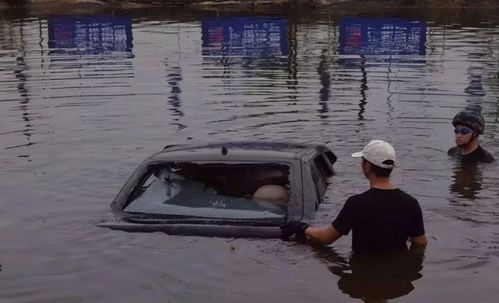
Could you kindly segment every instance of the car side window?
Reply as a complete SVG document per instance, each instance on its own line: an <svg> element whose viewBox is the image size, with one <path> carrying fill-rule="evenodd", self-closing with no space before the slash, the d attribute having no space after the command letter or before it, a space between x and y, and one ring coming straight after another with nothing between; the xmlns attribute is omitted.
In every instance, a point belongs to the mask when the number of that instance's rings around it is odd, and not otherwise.
<svg viewBox="0 0 499 303"><path fill-rule="evenodd" d="M326 184L325 180L321 177L319 172L316 166L312 163L310 167L311 171L311 175L314 185L314 189L316 196L316 203L315 207L317 210L319 204L322 202L322 197L324 193L326 188Z"/></svg>
<svg viewBox="0 0 499 303"><path fill-rule="evenodd" d="M328 178L333 175L332 164L331 160L336 162L336 157L331 151L331 155L323 154L319 154L315 156L312 160L311 167L311 172L313 181L314 181L317 198L318 203L321 203L326 190L328 184L327 181ZM316 209L318 206L316 204Z"/></svg>
<svg viewBox="0 0 499 303"><path fill-rule="evenodd" d="M336 164L337 159L336 155L331 151L326 151L325 153L326 157L329 161L331 165L332 166L335 162Z"/></svg>
<svg viewBox="0 0 499 303"><path fill-rule="evenodd" d="M327 161L322 154L318 154L313 160L314 164L318 170L322 179L323 179L324 183L325 183L327 178L332 175L332 170L330 166L327 162Z"/></svg>

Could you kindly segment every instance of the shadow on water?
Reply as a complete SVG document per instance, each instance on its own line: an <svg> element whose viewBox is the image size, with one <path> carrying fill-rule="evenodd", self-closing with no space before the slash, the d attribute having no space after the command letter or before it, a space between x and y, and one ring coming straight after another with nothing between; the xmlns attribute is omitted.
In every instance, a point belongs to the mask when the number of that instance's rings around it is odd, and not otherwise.
<svg viewBox="0 0 499 303"><path fill-rule="evenodd" d="M328 270L334 275L339 277L338 284L338 288L344 293L353 298L360 298L364 302L386 302L390 299L398 298L406 295L415 289L412 282L421 278L422 276L424 253L424 249L415 249L414 247L406 252L402 252L385 255L357 255L353 254L347 257L339 254L332 248L316 248L317 253L321 259L327 262Z"/></svg>
<svg viewBox="0 0 499 303"><path fill-rule="evenodd" d="M478 163L470 162L457 163L453 170L452 181L449 189L451 194L456 194L458 197L463 198L470 200L475 200L482 189L482 185L483 179L480 165Z"/></svg>

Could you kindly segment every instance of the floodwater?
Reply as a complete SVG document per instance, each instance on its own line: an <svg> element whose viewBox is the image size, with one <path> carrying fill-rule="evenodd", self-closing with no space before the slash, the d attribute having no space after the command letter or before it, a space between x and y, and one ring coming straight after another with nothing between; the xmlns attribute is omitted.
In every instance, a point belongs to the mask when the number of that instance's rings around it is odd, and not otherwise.
<svg viewBox="0 0 499 303"><path fill-rule="evenodd" d="M353 11L321 11L248 14L128 11L87 15L53 15L22 10L0 12L0 292L0 302L355 302L497 302L499 275L499 162L464 168L446 156L446 150L454 144L451 119L456 112L470 105L481 108L486 121L486 132L480 139L483 146L499 159L499 15L493 11L441 11L436 13L393 9L388 13L360 13ZM325 203L312 221L316 224L326 224L333 220L346 198L367 188L357 161L349 156L372 138L390 140L398 151L398 166L393 176L394 182L420 200L430 244L424 253L403 263L396 257L376 266L364 260L350 260L350 235L325 250L279 240L235 239L170 236L160 233L129 233L99 228L95 224L110 216L109 204L139 162L167 144L222 140L270 140L326 143L339 157ZM381 268L404 269L389 277Z"/></svg>

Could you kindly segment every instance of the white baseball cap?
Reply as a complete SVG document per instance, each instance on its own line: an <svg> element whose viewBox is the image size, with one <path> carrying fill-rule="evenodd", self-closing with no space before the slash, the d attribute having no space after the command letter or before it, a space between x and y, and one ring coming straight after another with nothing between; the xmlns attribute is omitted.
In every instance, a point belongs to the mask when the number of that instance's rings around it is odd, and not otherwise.
<svg viewBox="0 0 499 303"><path fill-rule="evenodd" d="M352 157L362 157L369 162L377 166L388 169L392 169L395 165L396 155L393 146L386 142L382 140L372 140L366 145L362 151L358 152L352 154ZM390 164L382 163L388 160L394 161Z"/></svg>

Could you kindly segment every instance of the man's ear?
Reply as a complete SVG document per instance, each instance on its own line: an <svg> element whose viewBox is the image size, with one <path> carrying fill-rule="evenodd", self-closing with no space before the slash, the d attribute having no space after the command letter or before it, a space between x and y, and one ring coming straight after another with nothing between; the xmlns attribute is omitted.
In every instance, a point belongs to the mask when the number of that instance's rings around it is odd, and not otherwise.
<svg viewBox="0 0 499 303"><path fill-rule="evenodd" d="M366 170L369 172L371 172L372 164L370 162L366 161L365 166L366 164Z"/></svg>
<svg viewBox="0 0 499 303"><path fill-rule="evenodd" d="M362 166L365 171L370 171L371 167L371 163L364 159L362 159Z"/></svg>

